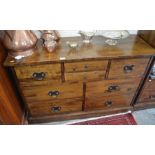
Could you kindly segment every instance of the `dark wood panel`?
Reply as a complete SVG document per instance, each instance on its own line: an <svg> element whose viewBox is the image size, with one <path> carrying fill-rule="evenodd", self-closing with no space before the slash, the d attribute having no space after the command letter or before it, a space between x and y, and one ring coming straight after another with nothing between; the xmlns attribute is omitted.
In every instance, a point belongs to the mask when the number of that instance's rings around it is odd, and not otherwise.
<svg viewBox="0 0 155 155"><path fill-rule="evenodd" d="M114 79L117 78L126 78L139 77L143 77L144 75L144 73L149 62L150 58L140 58L138 59L126 59L112 60L111 65L111 66L108 78Z"/></svg>
<svg viewBox="0 0 155 155"><path fill-rule="evenodd" d="M6 56L6 52L0 43L0 119L3 125L4 124L22 124L24 119L24 113L19 100L15 91L16 91L15 87L14 87L7 71L6 68L3 67L3 62Z"/></svg>

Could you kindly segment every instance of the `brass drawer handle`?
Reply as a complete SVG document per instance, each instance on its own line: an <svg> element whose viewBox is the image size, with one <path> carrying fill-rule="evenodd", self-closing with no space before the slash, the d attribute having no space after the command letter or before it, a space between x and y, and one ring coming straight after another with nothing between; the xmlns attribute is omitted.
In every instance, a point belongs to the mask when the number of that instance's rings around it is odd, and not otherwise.
<svg viewBox="0 0 155 155"><path fill-rule="evenodd" d="M106 101L105 104L107 107L111 107L113 103L111 102L113 101Z"/></svg>
<svg viewBox="0 0 155 155"><path fill-rule="evenodd" d="M125 66L124 67L124 71L125 73L129 73L133 71L134 65L127 65Z"/></svg>
<svg viewBox="0 0 155 155"><path fill-rule="evenodd" d="M49 90L48 95L54 98L58 96L60 94L59 91L50 91Z"/></svg>
<svg viewBox="0 0 155 155"><path fill-rule="evenodd" d="M59 106L54 106L51 108L52 112L56 112L54 113L59 112L61 111L61 107Z"/></svg>
<svg viewBox="0 0 155 155"><path fill-rule="evenodd" d="M120 87L116 85L111 85L113 86L109 86L107 90L104 92L109 92L112 93L110 92L120 91Z"/></svg>
<svg viewBox="0 0 155 155"><path fill-rule="evenodd" d="M39 72L41 73L34 72L36 73L32 73L34 74L32 75L35 80L43 80L45 78L46 74L43 72Z"/></svg>

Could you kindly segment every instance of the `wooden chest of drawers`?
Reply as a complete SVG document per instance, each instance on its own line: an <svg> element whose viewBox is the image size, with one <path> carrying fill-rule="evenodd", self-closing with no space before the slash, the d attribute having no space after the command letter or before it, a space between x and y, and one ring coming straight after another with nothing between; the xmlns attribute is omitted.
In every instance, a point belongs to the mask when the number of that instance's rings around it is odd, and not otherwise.
<svg viewBox="0 0 155 155"><path fill-rule="evenodd" d="M64 120L69 119L103 115L108 113L112 113L124 110L132 110L136 97L139 92L139 88L144 78L152 60L152 58L155 52L150 46L141 39L136 36L131 36L128 38L123 40L116 46L109 46L104 43L106 41L100 36L94 38L93 42L89 45L80 43L78 50L71 50L65 45L66 41L74 39L80 42L80 38L65 38L61 40L61 47L58 48L55 53L49 53L40 46L36 48L35 54L19 61L16 61L8 56L5 62L5 66L10 66L16 78L17 83L19 87L19 90L23 98L28 114L28 120L33 123L40 122Z"/></svg>

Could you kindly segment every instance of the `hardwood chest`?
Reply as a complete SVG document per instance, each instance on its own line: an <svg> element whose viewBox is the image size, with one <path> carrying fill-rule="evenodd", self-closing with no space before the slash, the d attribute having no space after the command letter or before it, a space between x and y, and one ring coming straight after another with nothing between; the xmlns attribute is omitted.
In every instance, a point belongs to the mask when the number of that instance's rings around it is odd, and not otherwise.
<svg viewBox="0 0 155 155"><path fill-rule="evenodd" d="M37 123L41 122L54 121L97 116L129 110L133 110L138 96L142 88L143 81L146 77L149 70L155 54L155 50L148 45L147 43L137 36L132 35L128 38L120 41L118 45L114 46L106 45L103 37L95 36L91 44L83 44L80 37L62 38L58 49L52 53L48 53L42 46L38 45L35 52L32 56L19 60L15 60L8 56L5 62L5 66L9 66L14 74L17 84L19 88L19 92L23 98L28 116L29 123ZM79 47L76 49L71 49L66 45L66 41L75 41L79 43Z"/></svg>

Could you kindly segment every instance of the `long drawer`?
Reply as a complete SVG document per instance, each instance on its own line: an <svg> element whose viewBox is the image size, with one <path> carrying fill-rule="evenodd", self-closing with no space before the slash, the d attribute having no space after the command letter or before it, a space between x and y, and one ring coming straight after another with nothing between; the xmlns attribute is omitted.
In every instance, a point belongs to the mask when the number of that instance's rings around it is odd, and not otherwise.
<svg viewBox="0 0 155 155"><path fill-rule="evenodd" d="M107 69L107 67L108 61L106 60L100 60L96 61L91 61L75 62L65 63L65 71L66 73L81 72L96 71L102 70L103 71Z"/></svg>
<svg viewBox="0 0 155 155"><path fill-rule="evenodd" d="M49 101L45 101L29 104L28 105L29 111L31 116L39 116L50 115L54 115L66 113L78 112L82 111L82 100L80 99L67 99L65 100L61 100L53 102Z"/></svg>
<svg viewBox="0 0 155 155"><path fill-rule="evenodd" d="M109 73L108 78L112 79L119 78L125 78L140 77L144 76L144 71L145 71L147 66L150 59L148 58L136 58L134 59L119 59L113 60L111 61L111 65Z"/></svg>
<svg viewBox="0 0 155 155"><path fill-rule="evenodd" d="M78 98L82 98L83 96L83 84L81 83L62 83L58 84L48 83L47 85L41 86L35 86L27 87L23 86L22 88L23 94L27 103L28 104L33 102L48 101L56 101L60 99L65 99Z"/></svg>
<svg viewBox="0 0 155 155"><path fill-rule="evenodd" d="M93 71L89 72L83 72L69 73L65 73L65 79L67 82L70 81L76 81L74 82L79 81L88 82L98 80L104 80L105 78L105 72L103 71Z"/></svg>

